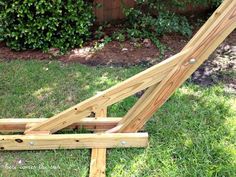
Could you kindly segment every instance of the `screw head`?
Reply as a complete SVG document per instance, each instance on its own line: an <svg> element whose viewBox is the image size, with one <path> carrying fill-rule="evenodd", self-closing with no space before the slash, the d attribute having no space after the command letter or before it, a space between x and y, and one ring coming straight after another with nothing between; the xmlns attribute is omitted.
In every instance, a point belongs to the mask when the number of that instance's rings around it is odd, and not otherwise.
<svg viewBox="0 0 236 177"><path fill-rule="evenodd" d="M189 64L193 64L196 63L196 59L195 58L191 58L189 61Z"/></svg>
<svg viewBox="0 0 236 177"><path fill-rule="evenodd" d="M34 142L29 142L29 145L33 146L34 144Z"/></svg>
<svg viewBox="0 0 236 177"><path fill-rule="evenodd" d="M126 145L128 143L125 141L121 141L122 146L123 145Z"/></svg>

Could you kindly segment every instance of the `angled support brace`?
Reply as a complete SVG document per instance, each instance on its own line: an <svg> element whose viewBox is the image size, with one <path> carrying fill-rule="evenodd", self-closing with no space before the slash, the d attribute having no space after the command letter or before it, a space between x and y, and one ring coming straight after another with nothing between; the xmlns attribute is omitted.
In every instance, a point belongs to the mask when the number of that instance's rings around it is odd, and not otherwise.
<svg viewBox="0 0 236 177"><path fill-rule="evenodd" d="M225 0L225 1L208 21L200 31L190 42L183 51L159 64L152 67L111 88L89 99L84 101L77 105L57 115L56 115L44 122L36 125L26 130L24 134L30 134L35 132L44 131L51 133L53 133L66 127L78 121L87 116L92 112L97 112L100 108L108 106L149 87L155 85L156 89L155 93L165 93L160 102L152 110L146 111L145 117L150 117L156 109L162 105L166 101L176 88L178 88L200 65L210 54L225 38L235 27L235 0ZM119 125L119 126L127 124L127 115L126 117ZM155 94L145 99L148 100L154 98ZM188 62L196 62L193 66ZM174 76L178 76L179 78L175 80ZM166 79L167 74L170 79ZM134 115L128 119L133 119ZM175 85L171 87L169 84ZM169 74L172 73L173 77ZM143 121L144 124L147 121ZM133 110L137 107L136 105ZM141 104L140 102L136 104ZM169 87L171 88L164 88Z"/></svg>
<svg viewBox="0 0 236 177"><path fill-rule="evenodd" d="M79 121L85 117L91 114L91 112L96 112L102 108L113 104L136 93L145 89L160 82L177 64L181 58L187 54L188 50L182 52L144 71L107 90L100 93L64 111L52 117L45 121L30 128L25 131L25 134L41 131L49 131L51 134L66 127L74 123Z"/></svg>
<svg viewBox="0 0 236 177"><path fill-rule="evenodd" d="M90 177L105 177L106 153L106 148L146 147L148 144L148 133L134 133L141 129L154 113L157 109L161 107L165 102L182 83L201 65L216 48L236 27L236 0L225 0L222 4L199 31L190 41L180 53L146 70L115 86L62 112L49 119L0 119L0 132L25 132L26 135L0 135L0 151L9 150L38 150L68 148L66 149L92 148L91 164L90 169ZM106 107L147 88L145 93L125 116L123 119L119 118L107 118ZM97 132L93 134L59 134L53 135L44 133L53 133L65 128L73 129L81 126ZM96 118L86 118L91 112L95 112ZM100 133L105 131L107 133Z"/></svg>
<svg viewBox="0 0 236 177"><path fill-rule="evenodd" d="M144 125L151 117L155 113L157 109L161 107L180 85L202 64L217 47L236 27L236 1L225 1L218 9L201 29L195 36L187 45L184 50L189 48L190 50L179 62L166 77L160 83L153 86L144 94L127 114L119 123L116 127L107 132L136 132L141 129Z"/></svg>

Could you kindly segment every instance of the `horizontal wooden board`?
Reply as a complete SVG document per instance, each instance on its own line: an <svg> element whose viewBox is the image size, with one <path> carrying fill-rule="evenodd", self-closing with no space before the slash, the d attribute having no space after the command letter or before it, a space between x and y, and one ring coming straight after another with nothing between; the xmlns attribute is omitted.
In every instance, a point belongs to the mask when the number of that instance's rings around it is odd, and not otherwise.
<svg viewBox="0 0 236 177"><path fill-rule="evenodd" d="M117 148L140 147L146 147L148 144L148 133L114 133L116 134L108 133L103 133L99 134L68 134L46 135L0 135L0 151L9 150L38 150L61 149L68 149L89 148Z"/></svg>
<svg viewBox="0 0 236 177"><path fill-rule="evenodd" d="M37 124L37 123L41 123L48 119L46 118L3 118L5 119L0 119L0 131L1 133L16 132L24 132L25 130L26 129L31 127ZM75 123L70 126L66 127L66 129L71 129L84 128L89 130L94 131L94 129L101 131L107 130L117 125L117 123L123 118L115 117L110 117L106 118L101 118L97 119L93 118L85 118Z"/></svg>

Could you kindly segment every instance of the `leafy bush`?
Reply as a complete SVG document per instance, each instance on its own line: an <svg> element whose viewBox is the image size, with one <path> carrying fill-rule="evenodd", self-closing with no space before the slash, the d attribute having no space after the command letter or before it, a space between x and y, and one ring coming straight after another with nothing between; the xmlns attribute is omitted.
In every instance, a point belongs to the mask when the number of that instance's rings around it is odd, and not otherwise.
<svg viewBox="0 0 236 177"><path fill-rule="evenodd" d="M179 15L175 14L174 12L170 12L171 9L183 9L190 5L194 6L197 5L209 5L216 6L220 4L222 0L186 0L182 1L178 0L165 0L167 1L159 0L136 0L137 4L136 8L126 8L124 2L124 12L127 17L128 21L127 36L130 38L147 38L151 39L154 44L163 51L163 45L159 42L158 37L168 33L174 32L179 33L185 36L191 36L192 32L191 27L186 17ZM155 13L152 12L159 12Z"/></svg>
<svg viewBox="0 0 236 177"><path fill-rule="evenodd" d="M82 45L85 39L91 34L89 29L93 22L94 18L91 5L82 0L23 0L25 1L17 0L8 0L4 2L0 1L0 39L5 40L8 46L15 50L28 49L42 49L45 51L52 47L58 48L63 52L73 47Z"/></svg>
<svg viewBox="0 0 236 177"><path fill-rule="evenodd" d="M169 8L169 9L174 8L185 8L189 5L193 6L200 5L206 6L207 5L215 6L219 5L222 1L223 0L137 0L135 1L139 4L137 5L143 4L147 5L149 8L161 10L165 10Z"/></svg>
<svg viewBox="0 0 236 177"><path fill-rule="evenodd" d="M139 34L145 35L148 31L148 33L154 33L159 36L160 36L166 33L175 32L181 33L182 35L189 36L191 35L191 28L186 18L184 17L179 16L173 13L167 12L162 12L162 11L157 15L159 16L152 16L151 14L147 13L143 13L142 11L133 9L126 10L126 14L128 18L129 24L132 24L133 29L135 29L140 32L133 33L134 37L137 35L138 38Z"/></svg>
<svg viewBox="0 0 236 177"><path fill-rule="evenodd" d="M161 4L155 3L159 0L152 0L148 1L142 0L136 0L137 2L137 7L135 8L126 8L124 5L124 11L127 18L127 23L128 21L127 28L127 37L130 38L148 38L152 40L152 41L161 51L163 53L165 47L162 45L158 39L158 37L164 35L164 34L174 32L179 33L186 36L191 36L192 32L191 27L188 22L188 21L184 16L180 16L168 11L169 10L163 10L166 5L164 0ZM158 9L159 14L155 15L154 15L150 12L154 9ZM143 6L144 4L147 9L143 11Z"/></svg>

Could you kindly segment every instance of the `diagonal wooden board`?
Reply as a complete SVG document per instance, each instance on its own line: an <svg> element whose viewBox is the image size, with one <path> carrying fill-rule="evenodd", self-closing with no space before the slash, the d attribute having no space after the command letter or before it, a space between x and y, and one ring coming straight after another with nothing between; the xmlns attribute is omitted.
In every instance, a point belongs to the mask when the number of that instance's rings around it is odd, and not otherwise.
<svg viewBox="0 0 236 177"><path fill-rule="evenodd" d="M36 125L32 127L25 131L25 135L29 132L38 131L49 131L51 134L66 127L70 125L91 114L91 112L96 112L102 108L110 105L130 96L142 90L155 84L160 82L173 68L173 67L177 65L178 61L185 56L188 52L187 48L186 50L144 71L117 85L94 96L56 115L50 118L44 122Z"/></svg>
<svg viewBox="0 0 236 177"><path fill-rule="evenodd" d="M126 116L122 119L116 127L106 132L136 132L141 129L144 125L152 116L166 101L183 82L202 64L217 47L236 27L236 1L225 1L213 15L210 19L195 36L192 41L187 44L187 47L191 46L191 49L187 56L182 58L179 62L173 69L156 87L152 86L138 101L129 111Z"/></svg>
<svg viewBox="0 0 236 177"><path fill-rule="evenodd" d="M70 125L88 115L92 112L97 112L101 107L108 106L125 98L137 92L154 85L159 89L164 86L168 86L168 84L173 78L169 75L170 79L166 79L166 76L171 73L171 75L179 75L180 78L168 92L161 102L160 106L166 101L175 89L185 81L190 75L208 56L235 27L235 0L226 0L219 9L223 9L222 7L226 6L227 8L223 11L219 10L213 15L221 20L213 20L217 18L211 18L212 25L209 21L204 25L210 28L200 37L197 35L191 40L197 43L190 42L191 45L187 46L183 51L159 64L150 68L111 88L91 98L86 100L75 106L55 116L40 124L34 126L25 131L26 135L28 133L43 131L47 131L53 133L61 129ZM196 58L197 60L195 65L189 65L188 63L190 59L195 59ZM150 110L149 116L151 116L154 111ZM216 29L220 26L220 30Z"/></svg>

